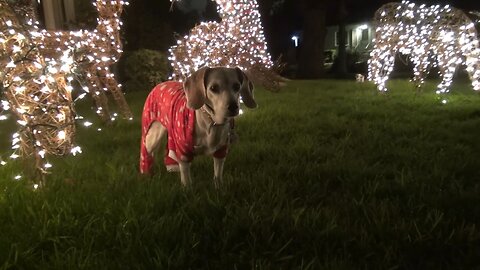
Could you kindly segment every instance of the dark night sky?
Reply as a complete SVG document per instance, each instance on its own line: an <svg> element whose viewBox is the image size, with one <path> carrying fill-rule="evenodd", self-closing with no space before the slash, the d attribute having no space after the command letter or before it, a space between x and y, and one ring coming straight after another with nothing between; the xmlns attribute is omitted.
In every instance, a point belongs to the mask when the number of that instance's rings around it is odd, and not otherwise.
<svg viewBox="0 0 480 270"><path fill-rule="evenodd" d="M391 0L345 0L347 4L348 14L349 21L354 22L363 21L372 18L375 11L382 5L389 2L394 2ZM282 8L277 8L273 17L279 17L292 26L297 27L301 27L301 14L298 14L298 9L295 7L300 0L283 0L284 4ZM428 5L439 4L448 4L455 7L466 10L480 10L480 0L416 0L410 1L420 4L424 3ZM209 0L182 0L177 2L177 7L184 12L189 12L193 11L204 15ZM336 10L339 2L335 0L327 0L327 24L336 24L337 13ZM272 20L272 14L269 12L271 3L277 1L283 2L281 0L257 0L262 9L264 19L268 20ZM206 18L213 17L207 11Z"/></svg>
<svg viewBox="0 0 480 270"><path fill-rule="evenodd" d="M357 14L362 13L366 16L372 13L377 9L383 4L394 1L390 0L370 0L366 1L354 0L347 0L348 6L352 13L356 13ZM420 1L411 1L419 4L423 3L431 5L434 4L448 4L458 8L469 10L480 10L480 0L422 0ZM193 10L201 13L204 11L208 0L182 0L177 3L179 8L185 11L191 11ZM333 0L330 0L328 5L331 12L335 8L337 1ZM265 3L272 2L272 0L258 0L259 5L264 5ZM296 2L296 1L290 0Z"/></svg>

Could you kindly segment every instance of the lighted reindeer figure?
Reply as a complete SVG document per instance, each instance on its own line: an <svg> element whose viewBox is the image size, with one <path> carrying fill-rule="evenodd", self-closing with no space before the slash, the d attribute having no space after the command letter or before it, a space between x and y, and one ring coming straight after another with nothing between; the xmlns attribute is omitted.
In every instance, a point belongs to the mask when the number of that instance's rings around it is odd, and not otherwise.
<svg viewBox="0 0 480 270"><path fill-rule="evenodd" d="M45 159L47 155L63 156L69 153L78 153L79 148L73 146L75 130L75 113L71 93L72 88L69 83L74 62L69 50L59 52L60 57L54 60L46 60L35 43L33 36L38 34L37 22L28 7L24 9L6 0L0 0L0 67L0 90L2 90L2 97L0 115L5 110L9 110L17 118L18 130L13 136L12 145L14 152L10 157L14 159L18 157L33 157L38 172L42 174L47 173L51 165Z"/></svg>
<svg viewBox="0 0 480 270"><path fill-rule="evenodd" d="M268 89L278 89L279 83L285 80L276 73L271 57L267 51L267 47L256 0L216 0L218 7L218 12L222 20L218 22L204 22L192 29L189 34L178 40L177 45L170 48L170 59L173 69L173 79L181 80L203 66L228 66L233 67L238 66L248 73L251 80L261 83Z"/></svg>
<svg viewBox="0 0 480 270"><path fill-rule="evenodd" d="M480 90L480 50L477 32L473 23L463 11L449 6L419 6L405 1L400 3L389 3L384 5L376 11L374 19L376 29L375 40L375 45L369 61L369 79L374 81L380 91L387 91L386 84L390 74L393 70L395 56L398 52L404 54L409 55L414 65L414 76L413 80L417 87L421 87L435 61L438 66L442 81L438 86L437 93L444 93L449 91L457 67L462 64L466 65L474 90Z"/></svg>
<svg viewBox="0 0 480 270"><path fill-rule="evenodd" d="M60 53L69 48L75 48L75 61L79 64L81 75L85 83L84 90L90 93L94 99L97 106L97 112L101 118L107 121L110 120L110 116L106 91L110 91L113 96L115 101L125 118L132 118L131 112L118 83L110 69L110 66L118 61L122 53L122 45L120 35L121 23L120 18L123 8L129 2L118 0L96 0L94 4L98 12L97 27L92 31L83 30L77 31L42 31L39 33L37 43L44 45L40 47L41 52L47 57L52 58L58 58Z"/></svg>

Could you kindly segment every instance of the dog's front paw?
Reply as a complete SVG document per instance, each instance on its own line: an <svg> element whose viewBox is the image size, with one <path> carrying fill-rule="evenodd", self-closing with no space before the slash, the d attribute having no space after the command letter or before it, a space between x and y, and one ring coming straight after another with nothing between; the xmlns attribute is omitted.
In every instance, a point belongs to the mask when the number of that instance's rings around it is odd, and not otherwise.
<svg viewBox="0 0 480 270"><path fill-rule="evenodd" d="M179 172L180 170L179 165L166 165L166 168L167 172Z"/></svg>

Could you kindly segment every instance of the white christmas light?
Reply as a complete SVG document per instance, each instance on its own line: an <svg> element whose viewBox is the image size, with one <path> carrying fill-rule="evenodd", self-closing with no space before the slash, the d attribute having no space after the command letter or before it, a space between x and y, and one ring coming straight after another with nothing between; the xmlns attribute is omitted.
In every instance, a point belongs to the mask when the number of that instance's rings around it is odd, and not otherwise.
<svg viewBox="0 0 480 270"><path fill-rule="evenodd" d="M264 34L257 0L214 0L218 5L218 12L223 21L219 22L203 22L191 30L189 34L178 40L176 45L171 47L169 59L173 68L172 79L181 81L195 71L204 66L213 67L217 66L238 67L247 72L252 79L261 83L268 89L277 89L282 78L274 70L274 65L269 54Z"/></svg>
<svg viewBox="0 0 480 270"><path fill-rule="evenodd" d="M39 44L45 44L41 49L41 53L54 59L59 59L63 60L63 64L58 68L62 71L69 68L74 62L82 62L82 68L80 71L84 76L86 80L82 81L83 90L91 95L95 102L98 108L102 107L105 109L96 111L105 122L110 120L108 105L108 96L103 92L97 90L102 89L111 92L114 99L121 111L125 119L131 118L132 114L121 90L121 86L116 80L114 75L110 70L110 66L117 62L123 52L120 35L121 25L120 16L123 10L123 6L128 5L128 1L113 0L109 1L103 0L95 0L93 4L98 11L97 26L94 30L90 31L85 30L73 31L50 31L44 30L36 32L35 41ZM76 52L74 60L66 56L64 51L73 50ZM56 68L52 68L52 73L56 73ZM71 91L71 86L66 89Z"/></svg>
<svg viewBox="0 0 480 270"><path fill-rule="evenodd" d="M117 61L122 52L120 37L120 14L126 2L118 0L109 1L96 0L95 4L99 13L98 26L94 31L52 31L40 30L33 6L26 1L12 1L0 0L0 8L2 15L0 22L0 66L4 67L0 72L0 81L5 99L0 101L2 110L8 110L18 118L19 131L14 134L12 140L12 149L16 151L10 155L10 159L32 156L36 159L37 168L43 173L53 165L42 161L48 155L64 155L70 153L74 155L82 152L79 146L73 146L73 138L75 131L75 117L74 102L71 96L73 88L70 84L75 78L80 79L72 71L85 73L88 79L83 90L93 96L103 117L110 120L106 106L106 95L94 95L99 89L110 90L125 117L131 120L132 116L118 85L108 67ZM0 110L0 121L7 118ZM77 64L82 61L82 68ZM103 85L96 85L97 81ZM3 160L0 165L5 165Z"/></svg>

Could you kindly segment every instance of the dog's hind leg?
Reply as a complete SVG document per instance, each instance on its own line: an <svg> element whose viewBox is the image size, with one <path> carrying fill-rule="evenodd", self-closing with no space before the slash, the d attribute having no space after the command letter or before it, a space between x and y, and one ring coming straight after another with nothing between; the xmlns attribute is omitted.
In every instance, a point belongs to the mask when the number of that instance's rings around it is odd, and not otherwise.
<svg viewBox="0 0 480 270"><path fill-rule="evenodd" d="M160 143L167 132L167 129L159 122L154 121L156 122L153 122L145 137L145 148L147 148L147 153L153 157L154 157L156 152L158 152L158 148L160 147Z"/></svg>
<svg viewBox="0 0 480 270"><path fill-rule="evenodd" d="M159 122L155 121L151 125L145 138L145 146L147 151L149 155L154 156L156 152L158 152L161 140L166 134L167 133L167 129Z"/></svg>
<svg viewBox="0 0 480 270"><path fill-rule="evenodd" d="M157 152L162 138L167 132L166 128L165 128L158 122L154 122L150 127L146 134L142 135L141 147L140 154L140 172L143 174L151 174L152 167L154 162L155 152Z"/></svg>

